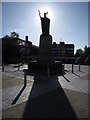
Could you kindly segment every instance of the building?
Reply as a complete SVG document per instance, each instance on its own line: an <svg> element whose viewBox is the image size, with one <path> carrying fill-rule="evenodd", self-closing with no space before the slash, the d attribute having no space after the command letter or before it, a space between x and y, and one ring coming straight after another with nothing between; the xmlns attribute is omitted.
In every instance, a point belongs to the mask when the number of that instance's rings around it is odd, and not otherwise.
<svg viewBox="0 0 90 120"><path fill-rule="evenodd" d="M25 40L19 39L18 40L20 44L19 44L21 51L23 57L26 58L31 58L29 59L37 58L39 50L39 47L32 44L33 43L28 40L28 36L25 36Z"/></svg>
<svg viewBox="0 0 90 120"><path fill-rule="evenodd" d="M65 56L68 57L73 57L74 55L74 44L65 44Z"/></svg>
<svg viewBox="0 0 90 120"><path fill-rule="evenodd" d="M67 59L75 57L74 56L74 44L65 44L64 42L60 42L60 44L56 44L56 42L53 42L52 49L54 58L59 60L62 59L65 61Z"/></svg>
<svg viewBox="0 0 90 120"><path fill-rule="evenodd" d="M31 54L32 44L33 43L28 40L28 36L25 36L25 40L19 39L21 38L18 39L20 50L22 56L29 56Z"/></svg>

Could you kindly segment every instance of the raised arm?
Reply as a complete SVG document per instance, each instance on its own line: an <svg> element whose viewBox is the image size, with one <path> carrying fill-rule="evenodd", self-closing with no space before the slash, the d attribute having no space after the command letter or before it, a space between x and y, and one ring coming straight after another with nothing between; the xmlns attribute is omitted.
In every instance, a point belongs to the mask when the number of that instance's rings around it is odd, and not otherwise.
<svg viewBox="0 0 90 120"><path fill-rule="evenodd" d="M39 10L38 9L40 20L41 18L41 14Z"/></svg>

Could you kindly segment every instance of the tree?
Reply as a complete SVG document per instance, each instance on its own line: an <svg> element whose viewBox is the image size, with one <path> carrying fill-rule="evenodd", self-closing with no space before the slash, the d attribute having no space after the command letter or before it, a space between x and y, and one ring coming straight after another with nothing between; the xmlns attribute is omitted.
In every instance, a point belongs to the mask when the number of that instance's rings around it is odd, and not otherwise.
<svg viewBox="0 0 90 120"><path fill-rule="evenodd" d="M83 50L81 49L77 49L75 55L75 56L79 57L82 53L83 55Z"/></svg>
<svg viewBox="0 0 90 120"><path fill-rule="evenodd" d="M11 32L11 33L10 37L13 38L19 38L19 34L15 32Z"/></svg>
<svg viewBox="0 0 90 120"><path fill-rule="evenodd" d="M84 48L84 52L82 49L78 49L76 52L75 56L78 57L79 57L78 60L80 64L89 64L90 66L90 47L85 46Z"/></svg>
<svg viewBox="0 0 90 120"><path fill-rule="evenodd" d="M90 47L89 47L87 48L86 48L83 54L83 56L88 57L90 54Z"/></svg>
<svg viewBox="0 0 90 120"><path fill-rule="evenodd" d="M8 62L8 59L11 58L20 57L20 49L18 41L18 39L17 39L19 35L14 32L13 33L13 34L9 36L7 35L2 38L2 55L4 62ZM14 33L15 33L15 34L14 35Z"/></svg>
<svg viewBox="0 0 90 120"><path fill-rule="evenodd" d="M85 44L84 51L84 53L87 49L87 46Z"/></svg>
<svg viewBox="0 0 90 120"><path fill-rule="evenodd" d="M2 38L10 38L10 36L8 35L6 35Z"/></svg>

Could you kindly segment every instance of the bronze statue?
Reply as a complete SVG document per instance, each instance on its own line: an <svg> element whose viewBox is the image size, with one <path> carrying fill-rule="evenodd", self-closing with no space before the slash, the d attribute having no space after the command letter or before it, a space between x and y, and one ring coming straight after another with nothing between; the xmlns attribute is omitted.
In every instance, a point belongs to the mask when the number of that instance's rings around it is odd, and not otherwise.
<svg viewBox="0 0 90 120"><path fill-rule="evenodd" d="M46 14L47 16L48 12L44 13L44 17L41 17L41 14L39 10L38 10L41 22L42 34L45 35L49 35L49 30L50 24L50 20L51 19L47 18Z"/></svg>

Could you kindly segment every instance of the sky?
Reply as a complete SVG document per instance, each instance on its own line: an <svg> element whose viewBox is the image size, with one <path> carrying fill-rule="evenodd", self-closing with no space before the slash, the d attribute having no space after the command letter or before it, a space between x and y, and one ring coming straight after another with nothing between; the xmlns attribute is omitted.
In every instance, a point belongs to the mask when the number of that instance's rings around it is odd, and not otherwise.
<svg viewBox="0 0 90 120"><path fill-rule="evenodd" d="M26 34L28 36L30 41L35 45L39 46L39 42L40 34L42 33L41 28L41 22L39 17L38 10L42 11L41 12L42 18L44 13L44 12L48 11L48 13L47 17L50 18L50 34L51 34L53 38L53 42L55 42L59 44L59 42L64 42L67 44L74 44L75 46L75 50L80 49L78 48L84 49L85 45L89 46L88 45L88 2L3 2L2 5L2 36L9 35L10 35L10 33L14 31L18 33L19 33L20 38L25 39Z"/></svg>

